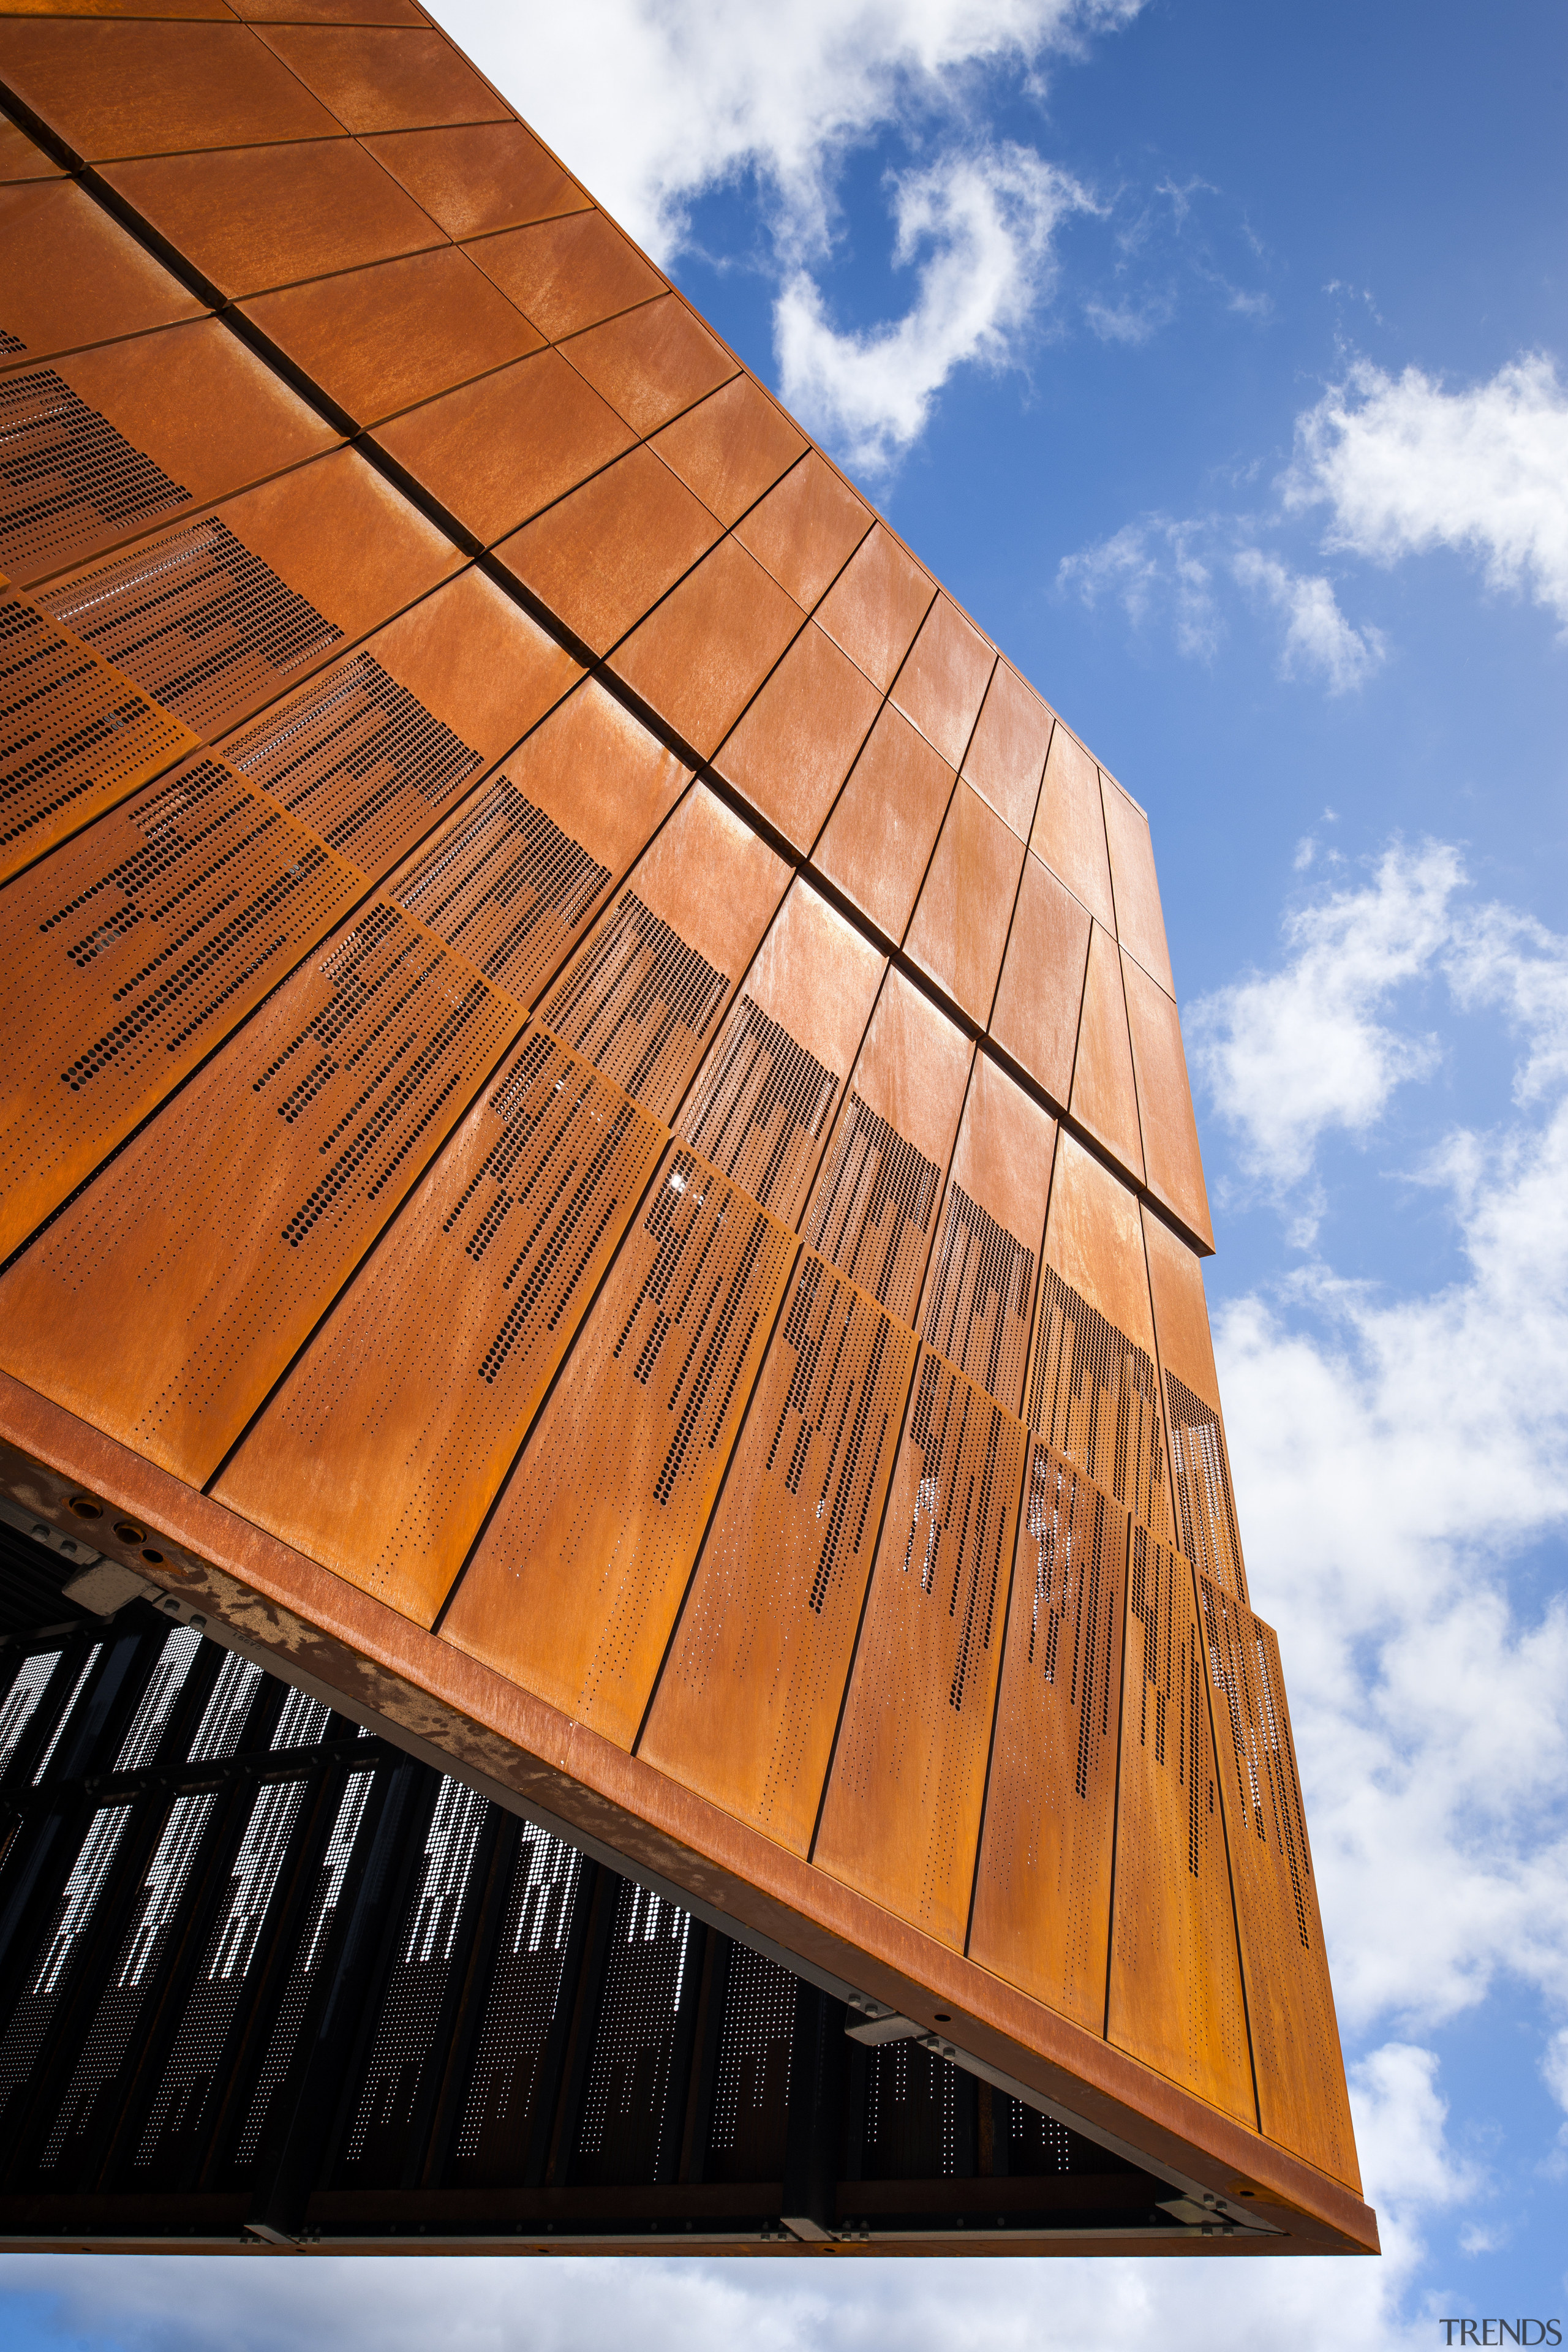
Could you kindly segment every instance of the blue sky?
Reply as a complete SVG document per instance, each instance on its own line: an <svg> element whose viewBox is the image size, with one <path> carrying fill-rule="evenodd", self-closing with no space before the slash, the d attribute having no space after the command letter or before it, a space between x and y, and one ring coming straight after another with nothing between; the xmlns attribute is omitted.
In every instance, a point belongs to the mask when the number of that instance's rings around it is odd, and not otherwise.
<svg viewBox="0 0 1568 2352"><path fill-rule="evenodd" d="M1375 2263L603 2266L5 2263L13 2343L198 2344L588 2347L634 2321L644 2347L1029 2347L1434 2346L1438 2315L1568 2315L1568 11L1552 5L1264 6L1165 0L584 0L552 10L453 0L443 21L880 504L920 553L1151 811L1219 1241L1208 1282L1255 1600L1282 1633L1367 2179L1389 2251Z"/></svg>

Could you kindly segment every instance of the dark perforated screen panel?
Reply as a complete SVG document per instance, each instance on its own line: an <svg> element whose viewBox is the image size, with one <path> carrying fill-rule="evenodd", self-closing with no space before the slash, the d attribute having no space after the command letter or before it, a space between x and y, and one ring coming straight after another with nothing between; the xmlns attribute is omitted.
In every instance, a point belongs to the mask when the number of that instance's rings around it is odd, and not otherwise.
<svg viewBox="0 0 1568 2352"><path fill-rule="evenodd" d="M154 706L123 676L43 613L21 599L0 597L0 881L195 747L189 730Z"/></svg>
<svg viewBox="0 0 1568 2352"><path fill-rule="evenodd" d="M1115 1804L1127 1516L1036 1440L1030 1445L969 1950L973 1958L1096 2032L1103 2031Z"/></svg>
<svg viewBox="0 0 1568 2352"><path fill-rule="evenodd" d="M1008 1412L1016 1414L1021 1400L1034 1295L1035 1254L954 1184L950 1186L928 1289L921 1333L927 1342L966 1373Z"/></svg>
<svg viewBox="0 0 1568 2352"><path fill-rule="evenodd" d="M729 1017L679 1121L679 1131L699 1151L783 1221L794 1224L799 1216L838 1092L837 1078L743 992Z"/></svg>
<svg viewBox="0 0 1568 2352"><path fill-rule="evenodd" d="M673 2080L677 2027L683 2001L691 1996L687 1966L692 1923L689 1914L643 1888L620 1883L584 2110L572 2168L574 2180L599 2184L641 2178L656 2181L672 2177L680 2133L684 2084Z"/></svg>
<svg viewBox="0 0 1568 2352"><path fill-rule="evenodd" d="M482 2024L455 2150L452 2176L462 2186L526 2179L549 2089L542 2074L552 2031L556 2026L571 1935L583 1875L580 1855L547 1833L524 1824L517 1833L497 1952L485 2000Z"/></svg>
<svg viewBox="0 0 1568 2352"><path fill-rule="evenodd" d="M1076 1464L1158 1538L1170 1539L1170 1505L1160 1416L1158 1379L1152 1358L1095 1309L1048 1265L1042 1276L1027 1402L1029 1426L1053 1449Z"/></svg>
<svg viewBox="0 0 1568 2352"><path fill-rule="evenodd" d="M826 1256L904 1323L913 1321L931 1238L942 1172L851 1091L816 1199L808 1238Z"/></svg>
<svg viewBox="0 0 1568 2352"><path fill-rule="evenodd" d="M667 1133L591 1067L537 1030L525 1039L494 1087L476 1107L218 1483L223 1500L427 1625L441 1605L658 1161Z"/></svg>
<svg viewBox="0 0 1568 2352"><path fill-rule="evenodd" d="M54 370L37 368L0 381L0 568L20 565L57 551L61 555L101 534L106 524L128 528L190 501L189 489L172 480L152 458L133 447L100 414L88 405Z"/></svg>
<svg viewBox="0 0 1568 2352"><path fill-rule="evenodd" d="M726 978L628 890L602 927L582 950L542 1008L542 1018L548 1026L661 1118L670 1117L695 1067L729 989Z"/></svg>
<svg viewBox="0 0 1568 2352"><path fill-rule="evenodd" d="M1182 1547L1192 1563L1225 1591L1246 1602L1247 1592L1235 1508L1226 1440L1219 1415L1173 1375L1167 1372L1168 1425Z"/></svg>
<svg viewBox="0 0 1568 2352"><path fill-rule="evenodd" d="M740 1944L730 1950L704 2178L711 2181L747 2181L780 2179L784 2166L788 2091L797 1981L770 1960Z"/></svg>
<svg viewBox="0 0 1568 2352"><path fill-rule="evenodd" d="M816 1853L822 1866L948 1943L962 1946L967 1930L1023 1463L1025 1432L980 1391L930 1350L922 1351L905 1437L900 1452Z"/></svg>
<svg viewBox="0 0 1568 2352"><path fill-rule="evenodd" d="M895 1452L915 1352L914 1336L811 1253L798 1265L638 1751L798 1853L810 1843Z"/></svg>

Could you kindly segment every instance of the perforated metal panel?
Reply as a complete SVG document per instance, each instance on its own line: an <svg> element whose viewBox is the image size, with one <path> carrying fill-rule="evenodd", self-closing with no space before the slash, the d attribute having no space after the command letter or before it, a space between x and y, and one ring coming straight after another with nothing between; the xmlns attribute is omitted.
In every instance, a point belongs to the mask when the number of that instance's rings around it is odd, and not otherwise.
<svg viewBox="0 0 1568 2352"><path fill-rule="evenodd" d="M223 746L226 760L371 877L378 877L430 827L432 818L484 764L480 756L366 652L294 697Z"/></svg>
<svg viewBox="0 0 1568 2352"><path fill-rule="evenodd" d="M442 1624L447 1636L625 1746L636 1737L797 1247L795 1239L683 1146L672 1149L577 1340L567 1378L556 1387L492 1516Z"/></svg>
<svg viewBox="0 0 1568 2352"><path fill-rule="evenodd" d="M855 2118L859 2136L858 2178L874 2180L952 2179L973 2168L974 2084L939 2055L908 2040L866 2051L861 2113Z"/></svg>
<svg viewBox="0 0 1568 2352"><path fill-rule="evenodd" d="M195 747L190 730L154 706L122 675L33 604L11 595L0 597L0 881Z"/></svg>
<svg viewBox="0 0 1568 2352"><path fill-rule="evenodd" d="M1202 1575L1197 1579L1212 1701L1262 2129L1340 2179L1359 2189L1352 2131L1277 1636L1247 1605Z"/></svg>
<svg viewBox="0 0 1568 2352"><path fill-rule="evenodd" d="M63 624L200 734L210 736L214 724L312 659L321 658L343 635L338 625L292 589L218 517L209 515L42 593L39 601Z"/></svg>
<svg viewBox="0 0 1568 2352"><path fill-rule="evenodd" d="M1128 1522L1125 1514L1036 1439L1030 1445L969 1949L980 1962L1097 2032L1103 2030L1115 1806Z"/></svg>
<svg viewBox="0 0 1568 2352"><path fill-rule="evenodd" d="M1078 1465L1159 1539L1169 1540L1172 1530L1156 1370L1152 1358L1090 1305L1048 1265L1043 1271L1026 1414L1032 1429L1052 1449Z"/></svg>
<svg viewBox="0 0 1568 2352"><path fill-rule="evenodd" d="M834 1265L839 1267L900 1320L912 1323L930 1243L942 1171L851 1091L817 1190L807 1239Z"/></svg>
<svg viewBox="0 0 1568 2352"><path fill-rule="evenodd" d="M583 2116L572 2166L574 2180L598 2184L640 2178L657 2180L670 2178L681 2126L684 2084L673 2077L677 2026L683 1998L689 1995L687 1963L692 1924L689 1914L656 1895L626 1882L620 1883Z"/></svg>
<svg viewBox="0 0 1568 2352"><path fill-rule="evenodd" d="M1224 1431L1218 1413L1168 1370L1166 1378L1172 1462L1182 1549L1200 1572L1212 1578L1220 1588L1245 1603L1247 1589Z"/></svg>
<svg viewBox="0 0 1568 2352"><path fill-rule="evenodd" d="M667 1134L608 1082L544 1034L532 1032L468 1118L218 1483L222 1499L426 1625L441 1605L658 1160Z"/></svg>
<svg viewBox="0 0 1568 2352"><path fill-rule="evenodd" d="M281 987L226 1053L215 1058L19 1260L0 1286L0 1349L8 1367L198 1486L211 1475L506 1048L519 1018L513 1007L395 908L379 901Z"/></svg>
<svg viewBox="0 0 1568 2352"><path fill-rule="evenodd" d="M54 369L20 372L0 382L0 567L13 567L72 547L100 534L106 525L132 526L190 501L190 490L171 479L149 456L132 446L99 412L89 407Z"/></svg>
<svg viewBox="0 0 1568 2352"><path fill-rule="evenodd" d="M776 1964L742 1945L734 1945L729 1954L711 2114L703 2177L710 2181L779 2179L784 2168L789 2079L796 2000L796 1980Z"/></svg>
<svg viewBox="0 0 1568 2352"><path fill-rule="evenodd" d="M1245 2122L1255 2122L1256 2110L1223 1820L1219 1809L1202 1643L1188 1565L1134 1525L1131 1531L1118 1814L1116 1872L1107 2029L1110 2041Z"/></svg>
<svg viewBox="0 0 1568 2352"><path fill-rule="evenodd" d="M661 1118L670 1117L689 1080L730 987L727 978L627 889L596 933L585 944L542 1009L543 1023Z"/></svg>
<svg viewBox="0 0 1568 2352"><path fill-rule="evenodd" d="M571 1934L583 1876L578 1853L545 1832L523 1824L517 1837L501 1927L453 2159L453 2179L470 2186L525 2178L549 2088L542 2080L542 2063L560 2005Z"/></svg>
<svg viewBox="0 0 1568 2352"><path fill-rule="evenodd" d="M957 1370L924 1349L897 1467L814 1857L823 1867L949 1944L962 1947L967 1929L1021 1479L1026 1432Z"/></svg>
<svg viewBox="0 0 1568 2352"><path fill-rule="evenodd" d="M914 1337L814 1254L799 1263L663 1674L639 1753L795 1852L805 1853L812 1837L916 1353Z"/></svg>
<svg viewBox="0 0 1568 2352"><path fill-rule="evenodd" d="M355 873L216 761L202 760L146 788L14 883L0 897L0 958L15 1003L29 1007L29 1018L9 1020L0 1036L0 1257L13 1250L348 909L363 887Z"/></svg>
<svg viewBox="0 0 1568 2352"><path fill-rule="evenodd" d="M838 1092L838 1080L828 1068L743 992L730 1014L679 1120L679 1131L692 1146L761 1203L788 1223L797 1223Z"/></svg>
<svg viewBox="0 0 1568 2352"><path fill-rule="evenodd" d="M394 877L387 894L471 961L526 1008L572 948L608 887L611 874L522 794L505 774L498 774L461 810L408 870Z"/></svg>
<svg viewBox="0 0 1568 2352"><path fill-rule="evenodd" d="M0 1780L4 1778L59 1664L62 1653L58 1650L34 1653L21 1660L0 1708Z"/></svg>
<svg viewBox="0 0 1568 2352"><path fill-rule="evenodd" d="M953 1183L949 1188L940 1237L933 1257L922 1321L922 1338L1013 1414L1018 1411L1026 1361L1035 1284L1036 1254Z"/></svg>
<svg viewBox="0 0 1568 2352"><path fill-rule="evenodd" d="M0 2128L12 2133L26 2104L39 2056L91 1929L121 1842L132 1818L130 1804L101 1806L90 1813L68 1874L35 1949L16 1986L0 2051Z"/></svg>

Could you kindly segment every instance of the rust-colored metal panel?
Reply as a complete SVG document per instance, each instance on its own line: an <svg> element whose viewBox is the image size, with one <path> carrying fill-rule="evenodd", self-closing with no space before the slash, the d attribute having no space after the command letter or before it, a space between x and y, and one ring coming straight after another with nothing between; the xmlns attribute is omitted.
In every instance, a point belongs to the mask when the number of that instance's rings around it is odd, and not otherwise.
<svg viewBox="0 0 1568 2352"><path fill-rule="evenodd" d="M911 724L889 704L885 705L822 834L813 862L894 941L903 937L956 782L954 772Z"/></svg>
<svg viewBox="0 0 1568 2352"><path fill-rule="evenodd" d="M637 1749L640 1756L803 1856L812 1838L913 1369L914 1336L811 1252L801 1256Z"/></svg>
<svg viewBox="0 0 1568 2352"><path fill-rule="evenodd" d="M268 146L251 146L121 163L108 166L103 177L151 226L224 293L233 298L443 245L442 231L358 142L340 138Z"/></svg>
<svg viewBox="0 0 1568 2352"><path fill-rule="evenodd" d="M470 238L589 207L591 200L526 127L516 121L486 123L459 129L432 129L366 138L366 147L453 239Z"/></svg>
<svg viewBox="0 0 1568 2352"><path fill-rule="evenodd" d="M223 756L374 881L431 828L461 789L512 746L582 674L579 667L483 576L470 569L372 637L360 650L222 745Z"/></svg>
<svg viewBox="0 0 1568 2352"><path fill-rule="evenodd" d="M574 1348L568 1378L557 1385L460 1580L441 1626L443 1636L626 1748L635 1741L797 1249L795 1237L682 1145L672 1148Z"/></svg>
<svg viewBox="0 0 1568 2352"><path fill-rule="evenodd" d="M1066 1132L1058 1134L1026 1402L1028 1425L1164 1542L1172 1538L1171 1504L1139 1202Z"/></svg>
<svg viewBox="0 0 1568 2352"><path fill-rule="evenodd" d="M962 765L963 775L1022 839L1030 838L1055 716L1049 708L1005 660L996 661L982 710Z"/></svg>
<svg viewBox="0 0 1568 2352"><path fill-rule="evenodd" d="M953 1157L940 1231L921 1313L922 1338L1016 1417L1021 1410L1057 1123L983 1055L976 1057Z"/></svg>
<svg viewBox="0 0 1568 2352"><path fill-rule="evenodd" d="M391 906L378 900L311 956L14 1265L0 1286L0 1358L7 1370L197 1487L210 1477L516 1034L520 1015L474 971Z"/></svg>
<svg viewBox="0 0 1568 2352"><path fill-rule="evenodd" d="M923 1349L899 1455L814 1854L817 1866L951 1947L963 1949L968 1928L1026 1441L1022 1427L931 1349Z"/></svg>
<svg viewBox="0 0 1568 2352"><path fill-rule="evenodd" d="M573 337L565 352L572 363L639 436L646 436L738 373L736 363L692 310L674 294L668 294Z"/></svg>
<svg viewBox="0 0 1568 2352"><path fill-rule="evenodd" d="M973 1958L1097 2033L1104 2030L1121 1698L1123 1618L1129 1523L1126 1514L1037 1439L1030 1443L968 1950Z"/></svg>
<svg viewBox="0 0 1568 2352"><path fill-rule="evenodd" d="M1360 2181L1335 2013L1277 1636L1248 1607L1200 1575L1197 1580L1208 1664L1214 1720L1262 2131L1359 2194Z"/></svg>
<svg viewBox="0 0 1568 2352"><path fill-rule="evenodd" d="M1221 1815L1203 1646L1188 1565L1134 1524L1131 1531L1116 1840L1116 1871L1107 2024L1109 2041L1249 2126L1257 2114L1224 1823Z"/></svg>
<svg viewBox="0 0 1568 2352"><path fill-rule="evenodd" d="M648 447L639 446L500 545L496 557L560 620L598 654L617 643L722 534L720 522Z"/></svg>
<svg viewBox="0 0 1568 2352"><path fill-rule="evenodd" d="M413 0L228 0L235 15L245 21L295 23L340 22L369 25L424 25L427 20Z"/></svg>
<svg viewBox="0 0 1568 2352"><path fill-rule="evenodd" d="M247 715L461 565L457 551L354 451L340 449L99 563L50 583L38 602L203 737L213 740Z"/></svg>
<svg viewBox="0 0 1568 2352"><path fill-rule="evenodd" d="M876 518L814 448L742 522L737 532L742 542L801 605L812 609L871 528Z"/></svg>
<svg viewBox="0 0 1568 2352"><path fill-rule="evenodd" d="M486 546L494 543L630 446L634 436L620 419L553 350L546 350L376 428L374 439Z"/></svg>
<svg viewBox="0 0 1568 2352"><path fill-rule="evenodd" d="M196 747L193 733L91 648L26 598L0 596L0 882Z"/></svg>
<svg viewBox="0 0 1568 2352"><path fill-rule="evenodd" d="M1069 1097L1089 948L1090 917L1053 874L1032 852L1026 856L1007 948L991 1015L990 1034L1064 1107Z"/></svg>
<svg viewBox="0 0 1568 2352"><path fill-rule="evenodd" d="M809 1243L901 1321L913 1324L937 1221L936 1213L969 1079L973 1051L968 1040L895 969L887 976L802 1228Z"/></svg>
<svg viewBox="0 0 1568 2352"><path fill-rule="evenodd" d="M0 898L0 965L9 1003L0 1034L5 1071L4 1156L0 1165L0 1259L16 1247L353 905L364 887L361 877L217 761L197 759L140 792L9 885Z"/></svg>
<svg viewBox="0 0 1568 2352"><path fill-rule="evenodd" d="M982 1027L989 1022L1026 853L1024 844L969 785L957 782L907 936L908 953Z"/></svg>
<svg viewBox="0 0 1568 2352"><path fill-rule="evenodd" d="M256 26L260 38L352 133L368 134L491 121L510 111L449 42L432 30L370 26L296 26L273 23Z"/></svg>
<svg viewBox="0 0 1568 2352"><path fill-rule="evenodd" d="M442 1604L658 1160L667 1133L611 1084L545 1034L531 1031L473 1109L228 1465L215 1490L232 1507L426 1627Z"/></svg>
<svg viewBox="0 0 1568 2352"><path fill-rule="evenodd" d="M0 184L64 177L63 167L56 163L7 116L0 115Z"/></svg>
<svg viewBox="0 0 1568 2352"><path fill-rule="evenodd" d="M1159 1355L1163 1377L1177 1529L1183 1550L1200 1571L1245 1602L1248 1596L1200 1261L1147 1207L1142 1221Z"/></svg>
<svg viewBox="0 0 1568 2352"><path fill-rule="evenodd" d="M1059 720L1053 733L1029 846L1053 870L1101 925L1114 933L1115 919L1098 768Z"/></svg>
<svg viewBox="0 0 1568 2352"><path fill-rule="evenodd" d="M708 1160L784 1223L797 1223L885 971L885 960L804 882L794 883L696 1079L678 1123L678 1132Z"/></svg>
<svg viewBox="0 0 1568 2352"><path fill-rule="evenodd" d="M201 316L205 308L75 184L47 181L16 185L0 194L0 353L9 368L79 347Z"/></svg>
<svg viewBox="0 0 1568 2352"><path fill-rule="evenodd" d="M589 680L556 709L496 773L459 805L437 833L386 884L386 895L462 953L524 1008L531 1007L600 908L609 889L684 790L691 775L595 681Z"/></svg>
<svg viewBox="0 0 1568 2352"><path fill-rule="evenodd" d="M813 622L804 628L714 758L714 765L788 840L809 850L881 706L880 693Z"/></svg>
<svg viewBox="0 0 1568 2352"><path fill-rule="evenodd" d="M804 614L734 539L724 539L615 653L610 666L704 757L713 751L804 623Z"/></svg>
<svg viewBox="0 0 1568 2352"><path fill-rule="evenodd" d="M742 374L660 432L656 446L659 455L723 522L731 525L757 501L802 455L809 445L780 407L751 377Z"/></svg>
<svg viewBox="0 0 1568 2352"><path fill-rule="evenodd" d="M221 497L331 448L339 438L220 323L206 319L88 351L0 379L0 418L8 449L0 480L0 562L21 584L38 580L195 504Z"/></svg>
<svg viewBox="0 0 1568 2352"><path fill-rule="evenodd" d="M884 525L878 523L826 595L817 615L823 627L884 691L888 690L935 596L934 583L900 547Z"/></svg>
<svg viewBox="0 0 1568 2352"><path fill-rule="evenodd" d="M962 765L995 661L994 650L944 594L939 593L897 678L891 698L954 769Z"/></svg>
<svg viewBox="0 0 1568 2352"><path fill-rule="evenodd" d="M471 258L551 341L573 334L666 291L666 283L602 211L578 211L485 238L468 248Z"/></svg>
<svg viewBox="0 0 1568 2352"><path fill-rule="evenodd" d="M700 786L689 793L633 870L626 887L577 953L541 1010L542 1023L661 1118L672 1117L710 1041L723 1008L789 884L789 869L711 793Z"/></svg>
<svg viewBox="0 0 1568 2352"><path fill-rule="evenodd" d="M338 122L248 28L237 23L69 21L0 19L0 79L85 162L338 135Z"/></svg>
<svg viewBox="0 0 1568 2352"><path fill-rule="evenodd" d="M1170 997L1175 996L1147 817L1101 769L1102 800L1116 910L1116 928L1122 945Z"/></svg>
<svg viewBox="0 0 1568 2352"><path fill-rule="evenodd" d="M1176 1004L1123 949L1121 964L1148 1186L1195 1236L1212 1249L1213 1232Z"/></svg>
<svg viewBox="0 0 1568 2352"><path fill-rule="evenodd" d="M507 364L541 347L541 335L461 253L446 247L247 301L242 306L247 317L338 404L362 424L374 423Z"/></svg>
<svg viewBox="0 0 1568 2352"><path fill-rule="evenodd" d="M1071 1115L1138 1181L1145 1173L1120 954L1114 938L1096 922L1091 929L1070 1100Z"/></svg>

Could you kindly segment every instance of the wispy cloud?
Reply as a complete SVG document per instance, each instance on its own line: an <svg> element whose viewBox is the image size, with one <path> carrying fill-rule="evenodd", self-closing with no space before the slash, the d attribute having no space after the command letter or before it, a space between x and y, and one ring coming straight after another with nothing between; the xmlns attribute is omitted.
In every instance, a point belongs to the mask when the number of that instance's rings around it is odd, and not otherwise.
<svg viewBox="0 0 1568 2352"><path fill-rule="evenodd" d="M1286 617L1287 626L1280 665L1286 677L1306 672L1320 676L1333 695L1342 694L1363 684L1385 659L1384 641L1377 628L1363 625L1359 630L1348 622L1339 607L1334 588L1326 576L1296 572L1277 555L1266 554L1255 547L1242 547L1231 561L1236 579Z"/></svg>

